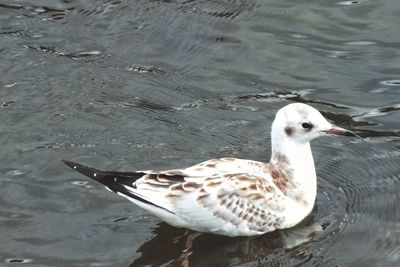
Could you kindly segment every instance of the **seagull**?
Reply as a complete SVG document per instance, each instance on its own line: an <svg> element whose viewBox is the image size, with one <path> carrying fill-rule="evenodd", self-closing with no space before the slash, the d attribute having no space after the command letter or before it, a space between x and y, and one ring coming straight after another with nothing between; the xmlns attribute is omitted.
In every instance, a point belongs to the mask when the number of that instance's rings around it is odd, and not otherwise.
<svg viewBox="0 0 400 267"><path fill-rule="evenodd" d="M172 226L185 228L200 232L205 232L228 236L250 236L259 235L279 229L290 228L301 222L313 209L317 192L317 180L313 157L309 141L321 136L330 135L356 136L353 132L333 125L327 121L319 111L308 105L300 103L292 103L280 109L277 113L271 128L271 158L269 163L228 157L208 160L187 168L158 171L151 170L127 172L113 171L104 171L69 161L63 160L66 165L106 186L106 188L129 200Z"/></svg>

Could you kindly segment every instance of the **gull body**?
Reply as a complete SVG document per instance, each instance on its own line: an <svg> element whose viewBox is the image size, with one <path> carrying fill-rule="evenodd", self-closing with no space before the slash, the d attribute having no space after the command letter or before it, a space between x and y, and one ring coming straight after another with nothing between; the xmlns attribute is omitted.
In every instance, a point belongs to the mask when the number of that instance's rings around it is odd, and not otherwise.
<svg viewBox="0 0 400 267"><path fill-rule="evenodd" d="M325 119L319 111L305 104L295 103L281 108L277 113L271 128L271 158L269 163L235 158L212 159L187 168L158 171L151 170L127 172L103 171L65 160L65 164L79 172L103 184L110 190L124 197L173 226L183 227L197 231L232 236L245 236L258 235L278 229L289 228L301 222L313 209L317 192L317 180L311 148L310 141L320 136L331 134L354 136L350 131L334 126Z"/></svg>

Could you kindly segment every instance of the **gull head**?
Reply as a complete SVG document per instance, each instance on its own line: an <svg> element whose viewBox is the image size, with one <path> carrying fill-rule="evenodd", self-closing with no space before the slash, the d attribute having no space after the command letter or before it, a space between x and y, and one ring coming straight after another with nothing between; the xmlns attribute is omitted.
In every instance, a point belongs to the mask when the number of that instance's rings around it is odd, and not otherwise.
<svg viewBox="0 0 400 267"><path fill-rule="evenodd" d="M271 129L272 140L290 140L297 143L301 143L305 144L318 137L326 135L333 135L356 136L355 134L345 129L335 126L328 122L318 110L308 105L300 103L293 103L281 108L277 113Z"/></svg>

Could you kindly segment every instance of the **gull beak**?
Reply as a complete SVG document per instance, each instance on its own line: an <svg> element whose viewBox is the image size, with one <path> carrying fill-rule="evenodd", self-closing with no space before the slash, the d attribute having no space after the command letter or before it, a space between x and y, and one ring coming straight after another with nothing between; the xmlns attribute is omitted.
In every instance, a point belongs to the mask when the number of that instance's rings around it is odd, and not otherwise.
<svg viewBox="0 0 400 267"><path fill-rule="evenodd" d="M359 136L352 132L346 129L340 127L334 126L331 129L323 131L324 133L334 135L340 135L345 136L356 137L360 138Z"/></svg>

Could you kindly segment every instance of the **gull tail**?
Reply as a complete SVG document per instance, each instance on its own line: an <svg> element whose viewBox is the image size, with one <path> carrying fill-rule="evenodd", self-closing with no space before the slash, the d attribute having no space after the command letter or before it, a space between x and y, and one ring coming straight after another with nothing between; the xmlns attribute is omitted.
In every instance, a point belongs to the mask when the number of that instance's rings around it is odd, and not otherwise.
<svg viewBox="0 0 400 267"><path fill-rule="evenodd" d="M106 186L106 188L126 198L140 206L147 209L146 207L151 206L154 208L158 208L170 212L169 210L154 203L150 201L138 192L135 182L142 177L146 173L140 172L126 172L108 171L104 171L66 160L62 160L64 164L71 168L92 179L97 181Z"/></svg>

